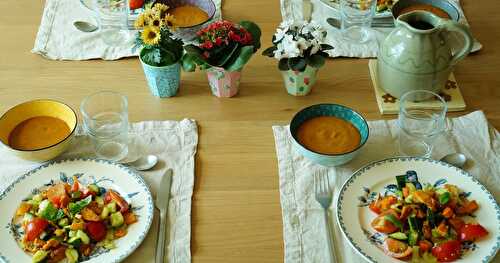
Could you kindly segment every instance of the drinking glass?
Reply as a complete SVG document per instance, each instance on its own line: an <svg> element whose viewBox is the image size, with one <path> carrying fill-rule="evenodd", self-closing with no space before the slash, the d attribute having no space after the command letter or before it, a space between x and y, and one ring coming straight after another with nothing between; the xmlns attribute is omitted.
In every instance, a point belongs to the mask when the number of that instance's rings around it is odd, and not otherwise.
<svg viewBox="0 0 500 263"><path fill-rule="evenodd" d="M93 144L96 155L101 158L113 161L118 161L126 157L128 153L128 102L126 97L118 93L110 91L103 91L91 95L85 98L81 104L80 108L83 116L83 126L85 131L89 136Z"/></svg>
<svg viewBox="0 0 500 263"><path fill-rule="evenodd" d="M413 156L430 158L432 153L433 145L434 140L446 130L446 118L447 104L443 98L434 92L423 90L417 90L404 93L400 100L400 108L398 120L399 130L399 135L398 142L400 154L406 156ZM424 109L421 104L421 100L428 101L435 101L432 105Z"/></svg>
<svg viewBox="0 0 500 263"><path fill-rule="evenodd" d="M132 41L130 33L128 29L128 7L127 9L128 1L126 0L94 0L94 6L95 6L98 19L99 27L103 33L102 36L103 40L106 44L115 46Z"/></svg>
<svg viewBox="0 0 500 263"><path fill-rule="evenodd" d="M360 43L364 43L370 40L371 36L370 29L372 20L375 13L377 0L340 0L341 26L341 30L343 35L345 39L351 42Z"/></svg>

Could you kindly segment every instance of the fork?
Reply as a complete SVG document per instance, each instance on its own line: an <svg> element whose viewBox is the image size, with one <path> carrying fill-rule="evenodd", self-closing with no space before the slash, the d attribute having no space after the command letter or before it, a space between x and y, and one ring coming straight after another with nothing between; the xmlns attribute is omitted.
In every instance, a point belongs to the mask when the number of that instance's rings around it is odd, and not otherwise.
<svg viewBox="0 0 500 263"><path fill-rule="evenodd" d="M328 216L328 209L332 203L333 195L333 190L330 186L328 177L328 173L316 172L314 174L314 179L315 197L318 203L322 206L323 210L325 224L327 228L326 235L328 246L330 261L334 263L336 262L335 254L333 248L333 242L331 234L332 232L331 227L329 223Z"/></svg>

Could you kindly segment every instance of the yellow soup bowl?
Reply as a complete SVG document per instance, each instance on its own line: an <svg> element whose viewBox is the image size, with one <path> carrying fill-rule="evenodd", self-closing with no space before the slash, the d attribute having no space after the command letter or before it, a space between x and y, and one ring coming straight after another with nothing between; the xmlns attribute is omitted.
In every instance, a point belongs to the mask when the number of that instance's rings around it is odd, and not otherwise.
<svg viewBox="0 0 500 263"><path fill-rule="evenodd" d="M0 143L11 153L22 159L34 161L46 161L57 157L67 149L74 135L77 125L77 116L74 110L66 104L57 101L46 99L40 99L26 102L15 106L4 113L2 117L0 117ZM70 129L70 133L63 139L55 143L44 148L29 150L23 150L15 149L9 145L9 136L16 126L26 120L39 116L53 117L64 121Z"/></svg>

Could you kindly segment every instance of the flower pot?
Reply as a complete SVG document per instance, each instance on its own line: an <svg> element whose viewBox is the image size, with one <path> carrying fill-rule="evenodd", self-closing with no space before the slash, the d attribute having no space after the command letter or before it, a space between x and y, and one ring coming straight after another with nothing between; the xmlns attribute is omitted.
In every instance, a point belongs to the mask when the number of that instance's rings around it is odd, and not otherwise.
<svg viewBox="0 0 500 263"><path fill-rule="evenodd" d="M213 95L220 97L230 97L234 96L238 93L241 75L241 70L237 71L226 71L225 69L217 67L212 67L206 70L209 84Z"/></svg>
<svg viewBox="0 0 500 263"><path fill-rule="evenodd" d="M286 71L282 71L282 74L287 91L290 95L297 96L304 96L310 93L311 90L316 81L316 75L318 71L318 68L310 67L312 66L307 66L303 72L291 70Z"/></svg>
<svg viewBox="0 0 500 263"><path fill-rule="evenodd" d="M147 64L143 61L141 56L139 56L146 78L149 88L151 92L154 96L161 97L171 97L176 95L178 91L180 82L181 66L179 62L170 65L157 67L158 66L152 66Z"/></svg>

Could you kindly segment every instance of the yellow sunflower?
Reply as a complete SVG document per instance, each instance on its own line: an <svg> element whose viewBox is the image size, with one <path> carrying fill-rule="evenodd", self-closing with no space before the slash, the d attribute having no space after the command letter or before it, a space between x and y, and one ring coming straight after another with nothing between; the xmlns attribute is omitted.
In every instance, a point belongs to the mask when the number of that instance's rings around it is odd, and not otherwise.
<svg viewBox="0 0 500 263"><path fill-rule="evenodd" d="M153 11L149 8L145 10L141 15L145 16L144 17L145 25L151 25L151 20L153 19L154 15Z"/></svg>
<svg viewBox="0 0 500 263"><path fill-rule="evenodd" d="M157 3L153 6L152 10L155 14L161 17L163 17L169 8L170 7L166 5L161 3Z"/></svg>
<svg viewBox="0 0 500 263"><path fill-rule="evenodd" d="M168 13L166 13L163 20L164 25L171 29L173 31L177 30L176 21L174 17L174 16Z"/></svg>
<svg viewBox="0 0 500 263"><path fill-rule="evenodd" d="M159 27L150 26L146 26L143 31L141 35L141 37L144 43L148 45L155 45L159 43L161 36Z"/></svg>
<svg viewBox="0 0 500 263"><path fill-rule="evenodd" d="M146 17L145 17L144 13L141 13L137 18L135 22L134 23L134 27L137 29L139 29L147 25Z"/></svg>
<svg viewBox="0 0 500 263"><path fill-rule="evenodd" d="M162 21L161 17L155 14L156 15L153 15L150 19L148 24L151 26L158 27L160 27L162 23Z"/></svg>

